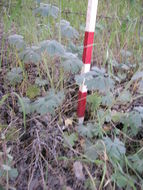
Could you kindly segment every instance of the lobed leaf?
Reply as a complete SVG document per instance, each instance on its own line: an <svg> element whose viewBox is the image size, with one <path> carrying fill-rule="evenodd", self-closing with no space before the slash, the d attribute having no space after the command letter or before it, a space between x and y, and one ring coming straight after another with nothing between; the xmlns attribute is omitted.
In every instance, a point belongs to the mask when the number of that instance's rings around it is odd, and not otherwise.
<svg viewBox="0 0 143 190"><path fill-rule="evenodd" d="M36 84L41 87L42 86L44 86L48 84L50 82L47 80L42 79L39 77L37 77L35 83Z"/></svg>
<svg viewBox="0 0 143 190"><path fill-rule="evenodd" d="M62 45L58 42L55 40L50 40L52 41L47 40L45 41L43 41L39 44L41 49L41 52L45 52L49 54L51 56L63 56L65 54L65 50L63 46L64 45Z"/></svg>
<svg viewBox="0 0 143 190"><path fill-rule="evenodd" d="M91 105L91 109L92 111L96 111L99 107L101 104L101 100L102 100L101 96L97 93L94 93L94 94L87 96L87 102Z"/></svg>
<svg viewBox="0 0 143 190"><path fill-rule="evenodd" d="M79 34L77 30L72 27L69 22L65 20L61 20L60 24L61 28L61 32L62 36L63 36L69 39L78 38ZM57 25L58 27L58 22Z"/></svg>
<svg viewBox="0 0 143 190"><path fill-rule="evenodd" d="M84 137L90 138L91 140L91 138L99 136L100 138L102 136L103 132L102 128L96 123L92 124L93 123L87 123L87 125L79 125L77 129L79 134L80 135Z"/></svg>
<svg viewBox="0 0 143 190"><path fill-rule="evenodd" d="M10 82L12 84L16 84L21 82L23 78L23 76L22 72L23 72L21 68L19 67L15 67L11 69L12 70L7 73L7 78Z"/></svg>
<svg viewBox="0 0 143 190"><path fill-rule="evenodd" d="M39 48L35 46L31 46L33 47L27 47L24 51L19 54L20 59L24 61L26 63L30 63L31 62L36 64L37 63L41 61L41 57L39 53L38 54Z"/></svg>
<svg viewBox="0 0 143 190"><path fill-rule="evenodd" d="M89 141L87 141L84 148L84 152L86 156L89 160L93 162L98 158L98 154L96 148L96 146Z"/></svg>
<svg viewBox="0 0 143 190"><path fill-rule="evenodd" d="M126 91L122 94L121 95L120 97L119 95L119 101L122 103L126 104L126 103L131 101L132 96L130 92L128 90Z"/></svg>
<svg viewBox="0 0 143 190"><path fill-rule="evenodd" d="M113 93L109 92L107 92L105 96L102 96L102 104L106 106L108 106L112 105L112 103L114 99Z"/></svg>
<svg viewBox="0 0 143 190"><path fill-rule="evenodd" d="M78 140L78 136L77 133L73 133L69 135L68 134L66 131L64 134L65 143L68 147L70 145L72 147L76 144L74 143Z"/></svg>
<svg viewBox="0 0 143 190"><path fill-rule="evenodd" d="M25 47L25 43L23 39L24 37L20 35L14 34L15 35L10 35L8 38L9 44L14 46L18 49L21 49Z"/></svg>
<svg viewBox="0 0 143 190"><path fill-rule="evenodd" d="M78 130L79 135L86 137L91 138L93 137L96 129L96 126L90 123L88 123L87 126L82 125L78 126L77 130Z"/></svg>
<svg viewBox="0 0 143 190"><path fill-rule="evenodd" d="M91 143L88 139L85 144L84 151L86 156L91 162L95 162L99 156L99 155L103 154L104 150L105 152L103 144L99 139L96 143L96 144Z"/></svg>
<svg viewBox="0 0 143 190"><path fill-rule="evenodd" d="M18 174L18 172L16 168L12 168L8 173L10 178L17 178Z"/></svg>
<svg viewBox="0 0 143 190"><path fill-rule="evenodd" d="M112 174L112 180L116 182L116 183L120 189L132 189L136 190L135 185L134 187L135 179L134 178L129 176L130 175L124 174L121 172L116 170L116 173Z"/></svg>
<svg viewBox="0 0 143 190"><path fill-rule="evenodd" d="M80 71L83 65L82 61L74 54L70 53L66 53L64 57L64 62L63 60L62 65L65 71L68 72L72 72L70 73L74 74Z"/></svg>
<svg viewBox="0 0 143 190"><path fill-rule="evenodd" d="M135 109L134 110L140 114L143 120L143 106L137 106L133 108Z"/></svg>
<svg viewBox="0 0 143 190"><path fill-rule="evenodd" d="M131 166L137 171L141 174L142 174L143 170L143 160L141 156L137 154L133 154L135 155L128 156L128 160Z"/></svg>
<svg viewBox="0 0 143 190"><path fill-rule="evenodd" d="M58 16L59 10L59 8L50 4L48 4L40 3L40 6L34 10L34 14L39 14L44 17L48 16L52 16L55 20Z"/></svg>
<svg viewBox="0 0 143 190"><path fill-rule="evenodd" d="M138 131L139 133L140 128L142 125L142 117L140 113L136 111L131 111L127 117L125 118L125 122L124 123L128 126L130 127L130 131L127 132L131 134L129 135L137 135Z"/></svg>
<svg viewBox="0 0 143 190"><path fill-rule="evenodd" d="M125 155L126 151L126 149L124 143L121 141L116 137L115 138L113 142L109 137L104 137L103 139L106 147L107 153L111 160L114 158L117 160L120 160L123 155Z"/></svg>
<svg viewBox="0 0 143 190"><path fill-rule="evenodd" d="M26 97L22 97L24 98L21 98L24 105L25 113L28 114L32 112L32 108L30 99ZM19 105L19 111L22 112L22 110L20 102L18 103Z"/></svg>
<svg viewBox="0 0 143 190"><path fill-rule="evenodd" d="M67 50L68 51L74 54L77 54L80 59L82 59L83 50L83 46L77 46L77 44L75 45L72 41L70 42L69 43Z"/></svg>
<svg viewBox="0 0 143 190"><path fill-rule="evenodd" d="M53 91L55 90L50 90L52 91L49 91L47 95L44 97L42 97L38 98L34 103L33 101L32 107L33 111L37 112L39 114L43 115L49 113L53 115L55 114L55 109L62 104L62 103L64 99L64 93L62 92L58 92L57 94Z"/></svg>
<svg viewBox="0 0 143 190"><path fill-rule="evenodd" d="M100 69L96 67L94 67L91 71L85 74L77 75L75 78L77 84L80 85L84 83L87 86L88 90L99 90L99 92L106 93L110 91L111 90L113 90L114 86L114 81L109 76L105 74L105 70L104 69Z"/></svg>

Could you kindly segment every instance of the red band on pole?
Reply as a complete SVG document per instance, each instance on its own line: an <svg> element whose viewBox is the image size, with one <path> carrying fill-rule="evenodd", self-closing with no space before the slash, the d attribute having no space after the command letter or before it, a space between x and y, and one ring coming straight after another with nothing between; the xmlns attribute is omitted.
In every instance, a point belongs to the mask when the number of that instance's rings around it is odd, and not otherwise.
<svg viewBox="0 0 143 190"><path fill-rule="evenodd" d="M94 35L96 19L97 9L98 4L98 0L88 0L88 5L86 21L85 35L84 40L84 47L82 60L84 65L83 66L82 70L82 74L90 71L90 67L92 55L93 44L94 40ZM87 88L85 84L85 80L84 80L80 87L78 99L78 106L77 113L79 121L79 123L83 123L84 119L85 110L86 106Z"/></svg>
<svg viewBox="0 0 143 190"><path fill-rule="evenodd" d="M84 64L88 64L91 63L92 52L94 39L94 32L87 32L86 30L84 40L84 48L83 55L82 59Z"/></svg>
<svg viewBox="0 0 143 190"><path fill-rule="evenodd" d="M87 92L83 92L79 91L78 100L78 104L77 113L78 117L84 117L85 110L86 106L86 100Z"/></svg>

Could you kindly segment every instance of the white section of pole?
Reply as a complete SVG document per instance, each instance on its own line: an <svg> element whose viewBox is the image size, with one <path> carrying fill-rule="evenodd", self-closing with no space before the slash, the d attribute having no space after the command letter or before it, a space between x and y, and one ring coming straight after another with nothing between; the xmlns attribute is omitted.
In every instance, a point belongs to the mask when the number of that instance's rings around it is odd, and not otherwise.
<svg viewBox="0 0 143 190"><path fill-rule="evenodd" d="M96 17L97 13L98 0L88 0L88 7L86 21L86 31L90 32L94 32L95 30Z"/></svg>
<svg viewBox="0 0 143 190"><path fill-rule="evenodd" d="M84 85L84 82L80 87L80 89L79 87L80 92L84 93L87 92L87 87L88 86Z"/></svg>
<svg viewBox="0 0 143 190"><path fill-rule="evenodd" d="M86 73L90 71L90 65L92 64L84 64L81 71L81 74Z"/></svg>
<svg viewBox="0 0 143 190"><path fill-rule="evenodd" d="M79 124L83 124L84 120L84 117L80 117L79 119L78 117L78 122Z"/></svg>

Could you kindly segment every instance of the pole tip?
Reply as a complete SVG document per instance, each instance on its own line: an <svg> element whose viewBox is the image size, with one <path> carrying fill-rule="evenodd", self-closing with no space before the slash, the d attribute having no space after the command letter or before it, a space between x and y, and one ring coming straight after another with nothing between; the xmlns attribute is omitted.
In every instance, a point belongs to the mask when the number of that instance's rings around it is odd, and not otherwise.
<svg viewBox="0 0 143 190"><path fill-rule="evenodd" d="M79 124L83 124L84 120L84 117L80 117L79 119L78 117L78 122Z"/></svg>

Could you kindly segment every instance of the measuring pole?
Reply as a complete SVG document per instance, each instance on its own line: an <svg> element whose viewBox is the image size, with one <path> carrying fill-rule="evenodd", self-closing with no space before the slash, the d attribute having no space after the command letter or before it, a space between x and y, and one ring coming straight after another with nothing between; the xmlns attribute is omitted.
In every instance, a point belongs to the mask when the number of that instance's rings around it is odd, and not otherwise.
<svg viewBox="0 0 143 190"><path fill-rule="evenodd" d="M84 47L82 59L84 65L83 65L82 69L81 74L86 73L90 71L91 60L92 56L92 52L94 40L94 34L96 21L97 9L98 4L98 0L88 0L88 5L86 21L85 35L84 40ZM83 84L79 87L78 103L77 114L79 121L80 124L82 124L84 120L85 111L86 107L87 89L87 88L83 81Z"/></svg>

